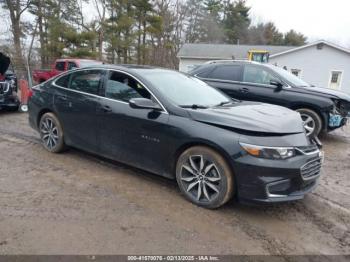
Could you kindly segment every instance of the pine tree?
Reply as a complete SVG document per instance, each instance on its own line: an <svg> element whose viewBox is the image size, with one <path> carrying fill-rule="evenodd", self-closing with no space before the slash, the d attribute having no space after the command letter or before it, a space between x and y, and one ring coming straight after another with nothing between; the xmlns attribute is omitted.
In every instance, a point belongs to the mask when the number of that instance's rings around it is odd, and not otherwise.
<svg viewBox="0 0 350 262"><path fill-rule="evenodd" d="M291 30L285 34L284 37L284 43L285 45L296 46L300 46L306 44L306 39L307 39L304 35L293 30Z"/></svg>
<svg viewBox="0 0 350 262"><path fill-rule="evenodd" d="M228 43L234 44L239 43L243 43L247 42L248 36L248 29L250 24L249 13L250 8L246 6L245 0L241 0L232 3L227 1L225 8L225 14L223 22L227 44Z"/></svg>

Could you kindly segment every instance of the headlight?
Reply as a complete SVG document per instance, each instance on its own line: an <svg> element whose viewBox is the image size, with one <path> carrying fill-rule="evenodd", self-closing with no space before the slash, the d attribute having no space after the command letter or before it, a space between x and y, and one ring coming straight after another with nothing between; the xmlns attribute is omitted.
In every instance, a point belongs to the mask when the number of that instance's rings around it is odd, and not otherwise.
<svg viewBox="0 0 350 262"><path fill-rule="evenodd" d="M295 149L291 147L274 147L260 146L242 143L240 143L241 147L249 154L256 157L268 159L272 159L281 160L290 158L296 155L295 150Z"/></svg>

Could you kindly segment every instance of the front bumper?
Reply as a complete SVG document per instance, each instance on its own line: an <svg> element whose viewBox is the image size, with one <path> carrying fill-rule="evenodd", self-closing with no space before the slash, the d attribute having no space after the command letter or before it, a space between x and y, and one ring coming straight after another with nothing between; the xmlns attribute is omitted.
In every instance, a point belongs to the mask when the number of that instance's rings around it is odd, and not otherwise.
<svg viewBox="0 0 350 262"><path fill-rule="evenodd" d="M338 114L334 114L330 113L329 116L328 126L330 130L333 130L341 127L346 125L350 116L350 111L346 117L345 117Z"/></svg>
<svg viewBox="0 0 350 262"><path fill-rule="evenodd" d="M20 102L17 96L15 95L0 95L0 109L5 108L3 109L10 108L18 108L20 104Z"/></svg>
<svg viewBox="0 0 350 262"><path fill-rule="evenodd" d="M319 150L313 152L301 155L285 160L269 160L254 157L246 154L234 161L238 195L238 201L248 203L273 203L293 201L302 199L305 195L313 190L317 185L323 160L323 155Z"/></svg>
<svg viewBox="0 0 350 262"><path fill-rule="evenodd" d="M3 82L0 82L0 109L5 108L18 108L20 102L15 92L13 92L11 86L10 88L10 84L5 81L6 82L1 81Z"/></svg>

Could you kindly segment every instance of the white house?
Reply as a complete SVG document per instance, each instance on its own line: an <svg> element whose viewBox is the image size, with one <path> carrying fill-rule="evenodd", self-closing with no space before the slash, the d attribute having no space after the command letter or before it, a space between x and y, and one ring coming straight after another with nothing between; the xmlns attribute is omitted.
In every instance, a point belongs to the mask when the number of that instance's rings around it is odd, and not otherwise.
<svg viewBox="0 0 350 262"><path fill-rule="evenodd" d="M262 46L240 45L225 45L203 44L185 44L179 52L178 57L180 61L179 70L186 72L195 66L199 65L211 60L232 59L247 59L247 52L252 49L266 50L270 52L270 63L275 64L286 69L309 83L317 86L337 89L346 92L350 94L350 50L326 41L320 40L300 47L280 46Z"/></svg>
<svg viewBox="0 0 350 262"><path fill-rule="evenodd" d="M332 88L344 91L345 92L350 93L350 50L341 47L325 41L318 41L296 48L295 48L276 54L270 55L270 63L276 64L282 67L286 67L289 71L298 76L307 82L316 86Z"/></svg>

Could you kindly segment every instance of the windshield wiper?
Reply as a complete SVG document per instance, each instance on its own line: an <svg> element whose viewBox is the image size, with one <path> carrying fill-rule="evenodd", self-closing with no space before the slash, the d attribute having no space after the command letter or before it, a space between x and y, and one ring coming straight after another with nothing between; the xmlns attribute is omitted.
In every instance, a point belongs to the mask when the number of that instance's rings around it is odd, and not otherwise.
<svg viewBox="0 0 350 262"><path fill-rule="evenodd" d="M193 105L180 105L180 107L184 108L199 109L206 109L209 107L207 106L195 104L191 104Z"/></svg>
<svg viewBox="0 0 350 262"><path fill-rule="evenodd" d="M222 106L226 105L231 104L234 102L232 101L224 101L214 106Z"/></svg>

